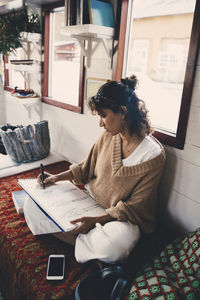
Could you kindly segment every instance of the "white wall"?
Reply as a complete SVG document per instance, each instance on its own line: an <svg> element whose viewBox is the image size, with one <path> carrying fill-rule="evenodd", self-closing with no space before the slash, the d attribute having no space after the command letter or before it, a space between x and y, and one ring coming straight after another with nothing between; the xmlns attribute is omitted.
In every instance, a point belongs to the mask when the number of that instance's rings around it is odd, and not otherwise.
<svg viewBox="0 0 200 300"><path fill-rule="evenodd" d="M200 150L200 132L199 134L200 126L200 60L199 58L196 72L195 79L190 110L189 119L184 150L180 150L170 147L165 147L167 156L167 159L163 175L160 186L159 194L160 218L172 226L184 231L191 231L200 226Z"/></svg>

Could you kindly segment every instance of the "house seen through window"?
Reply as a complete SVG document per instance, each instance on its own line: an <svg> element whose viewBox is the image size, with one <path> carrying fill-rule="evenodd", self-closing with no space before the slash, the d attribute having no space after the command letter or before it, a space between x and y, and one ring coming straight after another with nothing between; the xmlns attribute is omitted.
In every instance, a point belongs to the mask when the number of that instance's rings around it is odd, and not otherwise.
<svg viewBox="0 0 200 300"><path fill-rule="evenodd" d="M147 0L143 1L137 0L129 1L127 25L126 32L126 42L123 66L123 77L135 74L139 80L139 86L136 92L139 97L145 101L149 111L149 115L152 125L156 130L167 134L176 137L179 119L185 75L193 21L196 0L191 0L169 1Z"/></svg>

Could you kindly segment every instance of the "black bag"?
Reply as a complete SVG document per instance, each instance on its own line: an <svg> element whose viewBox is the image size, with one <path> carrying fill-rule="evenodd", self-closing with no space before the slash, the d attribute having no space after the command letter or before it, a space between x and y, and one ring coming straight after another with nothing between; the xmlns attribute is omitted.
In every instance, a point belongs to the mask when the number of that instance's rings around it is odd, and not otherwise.
<svg viewBox="0 0 200 300"><path fill-rule="evenodd" d="M9 154L12 160L17 163L26 163L42 159L48 156L50 149L50 139L49 135L48 122L45 120L37 123L33 125L23 126L14 126L7 124L0 128L0 132L3 143L6 150L7 154Z"/></svg>
<svg viewBox="0 0 200 300"><path fill-rule="evenodd" d="M120 266L115 266L106 268L98 272L87 275L84 279L81 280L75 291L75 299L78 300L124 300L128 292L128 282L122 269Z"/></svg>

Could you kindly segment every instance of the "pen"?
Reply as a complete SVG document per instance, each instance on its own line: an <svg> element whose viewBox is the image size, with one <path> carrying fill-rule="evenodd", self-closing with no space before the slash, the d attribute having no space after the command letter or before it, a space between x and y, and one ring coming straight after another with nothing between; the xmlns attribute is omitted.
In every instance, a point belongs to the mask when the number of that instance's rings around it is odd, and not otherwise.
<svg viewBox="0 0 200 300"><path fill-rule="evenodd" d="M43 164L40 164L41 178L43 187L45 190L45 186L44 179L45 179L44 176L44 171Z"/></svg>

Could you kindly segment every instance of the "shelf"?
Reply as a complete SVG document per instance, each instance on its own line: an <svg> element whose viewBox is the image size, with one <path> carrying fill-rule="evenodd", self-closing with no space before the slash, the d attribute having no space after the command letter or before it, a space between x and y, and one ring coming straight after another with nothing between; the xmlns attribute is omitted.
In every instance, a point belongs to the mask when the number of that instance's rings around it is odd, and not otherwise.
<svg viewBox="0 0 200 300"><path fill-rule="evenodd" d="M40 64L41 58L41 34L39 33L22 32L21 34L22 48L24 52L25 56L25 58L20 60L15 59L13 60L15 61L9 60L9 62L5 64L5 68L9 70L13 70L19 72L23 76L25 83L25 87L29 87L29 83L30 79L29 74L32 74L37 77L38 82L40 83L40 80L38 80L38 75L41 71L41 62ZM32 44L34 48L38 53L40 57L39 60L40 61L31 59L31 58Z"/></svg>
<svg viewBox="0 0 200 300"><path fill-rule="evenodd" d="M7 63L5 64L5 68L9 70L13 70L21 73L21 77L22 75L24 79L26 83L27 82L28 74L31 74L35 76L33 77L36 77L38 82L40 83L40 78L38 78L38 75L41 71L41 64L37 62L32 63L34 64L21 64Z"/></svg>
<svg viewBox="0 0 200 300"><path fill-rule="evenodd" d="M11 95L13 94L8 94L7 97L8 100L13 101L16 103L24 105L34 105L39 104L41 103L41 99L40 97L28 98L29 97L25 98L20 98L13 96Z"/></svg>
<svg viewBox="0 0 200 300"><path fill-rule="evenodd" d="M84 24L82 25L66 26L64 30L62 31L62 35L66 36L70 36L72 38L76 39L78 42L84 55L86 56L87 60L87 67L90 67L91 63L91 57L94 53L99 45L102 44L104 48L109 59L110 67L112 68L113 45L113 42L110 50L109 47L109 40L113 40L114 34L114 28L109 27L105 26L101 26L92 24ZM93 41L98 42L94 46L92 45ZM87 41L87 44L84 42Z"/></svg>
<svg viewBox="0 0 200 300"><path fill-rule="evenodd" d="M82 25L66 26L64 30L63 31L63 35L69 35L86 37L95 38L101 38L112 39L114 36L114 28L109 27L105 26L101 26L92 24L84 24Z"/></svg>
<svg viewBox="0 0 200 300"><path fill-rule="evenodd" d="M40 42L41 40L41 35L42 34L38 33L22 32L21 34L21 38L22 42L34 42L32 41L36 42Z"/></svg>
<svg viewBox="0 0 200 300"><path fill-rule="evenodd" d="M40 64L35 62L36 63L30 64L17 64L7 63L5 67L6 67L6 69L18 71L23 72L33 73L40 72Z"/></svg>

